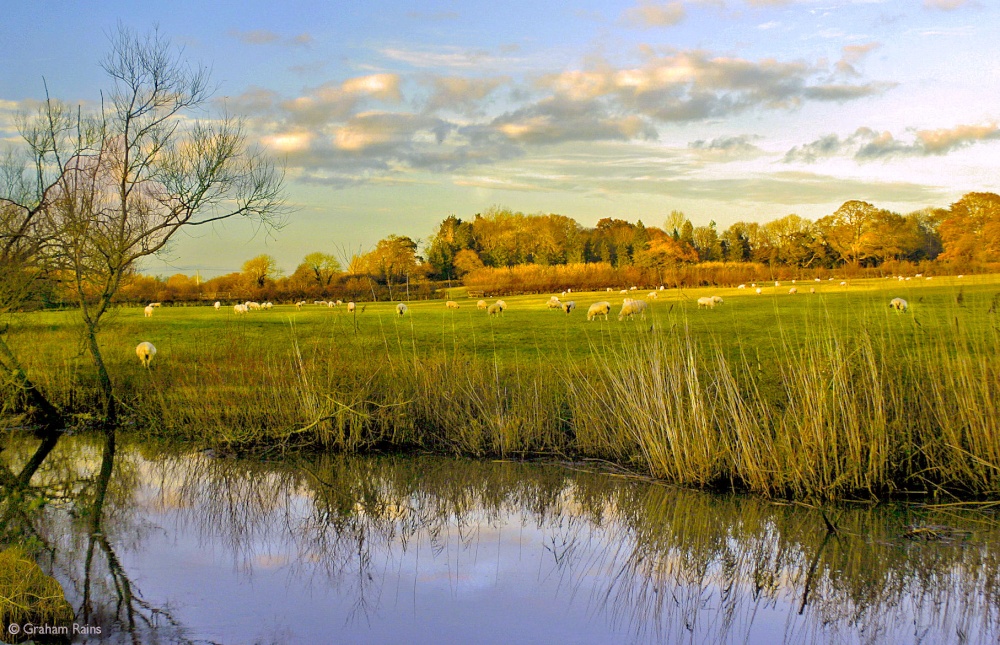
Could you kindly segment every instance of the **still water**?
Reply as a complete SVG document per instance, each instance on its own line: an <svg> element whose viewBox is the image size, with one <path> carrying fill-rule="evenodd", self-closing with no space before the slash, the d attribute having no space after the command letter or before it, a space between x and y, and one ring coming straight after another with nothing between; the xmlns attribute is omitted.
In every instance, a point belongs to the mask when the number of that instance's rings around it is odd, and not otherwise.
<svg viewBox="0 0 1000 645"><path fill-rule="evenodd" d="M64 437L33 478L31 495L5 500L5 533L17 531L45 553L40 563L62 583L79 622L102 629L90 642L169 643L995 643L1000 636L1000 522L989 509L894 504L827 507L824 514L839 530L830 534L820 509L732 495L711 495L568 466L472 461L437 457L366 457L320 456L249 460L159 449L121 438L115 447L100 437ZM34 444L14 440L0 456L13 469L28 459Z"/></svg>

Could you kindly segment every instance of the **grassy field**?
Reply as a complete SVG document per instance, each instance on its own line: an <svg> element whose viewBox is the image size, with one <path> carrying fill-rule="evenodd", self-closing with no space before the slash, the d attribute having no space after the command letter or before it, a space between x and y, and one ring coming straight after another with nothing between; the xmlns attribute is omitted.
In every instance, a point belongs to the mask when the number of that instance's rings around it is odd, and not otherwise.
<svg viewBox="0 0 1000 645"><path fill-rule="evenodd" d="M616 321L623 296L618 293L569 293L578 310L569 315L545 307L549 294L503 298L510 306L502 316L490 317L468 298L454 311L439 301L411 302L406 316L396 316L394 303L360 303L355 315L342 308L283 305L237 317L230 307L161 307L147 320L140 308L121 308L106 324L101 338L110 372L136 432L177 435L212 445L259 449L313 446L344 450L415 448L477 455L572 454L612 460L664 479L691 485L747 488L764 494L803 497L879 496L917 489L992 496L1000 493L1000 439L996 419L999 276L943 277L931 279L805 282L764 287L763 291L712 288L629 293L650 303L645 319ZM8 336L29 374L56 403L84 419L95 406L94 376L71 311L38 313L13 318ZM141 368L133 349L145 339L159 349L150 371ZM587 306L601 299L614 304L610 320L585 321ZM696 308L698 296L723 296L725 303L710 310ZM888 308L889 299L899 296L911 303L905 315Z"/></svg>

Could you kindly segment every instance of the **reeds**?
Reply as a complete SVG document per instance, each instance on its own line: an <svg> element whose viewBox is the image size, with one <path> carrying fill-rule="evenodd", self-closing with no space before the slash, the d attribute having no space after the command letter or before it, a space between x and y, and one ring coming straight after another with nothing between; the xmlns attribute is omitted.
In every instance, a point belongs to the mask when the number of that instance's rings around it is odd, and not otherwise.
<svg viewBox="0 0 1000 645"><path fill-rule="evenodd" d="M858 302L848 315L815 305L804 323L779 328L766 342L745 340L735 323L709 333L695 330L681 314L648 322L589 326L589 347L581 355L552 346L511 355L481 344L472 352L446 340L433 349L423 345L397 319L375 336L298 335L293 327L277 342L238 322L185 347L146 370L125 352L107 355L117 391L138 432L169 435L248 450L303 447L348 451L416 449L477 456L574 455L607 459L665 480L686 485L744 489L765 495L804 498L880 497L912 491L994 496L1000 493L1000 429L997 418L1000 341L994 315L956 302L936 312L896 314L875 297ZM40 385L60 403L83 412L97 398L78 357L45 345L45 361L30 365ZM441 333L465 334L459 327Z"/></svg>

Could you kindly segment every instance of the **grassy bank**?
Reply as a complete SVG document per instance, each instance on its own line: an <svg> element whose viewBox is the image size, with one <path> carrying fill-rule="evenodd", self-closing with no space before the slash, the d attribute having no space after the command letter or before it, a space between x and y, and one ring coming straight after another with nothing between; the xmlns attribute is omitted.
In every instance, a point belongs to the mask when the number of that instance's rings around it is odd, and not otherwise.
<svg viewBox="0 0 1000 645"><path fill-rule="evenodd" d="M619 293L571 294L580 309L569 316L545 307L546 296L507 298L509 310L493 319L464 299L455 311L436 301L413 303L405 317L395 316L394 303L370 303L355 315L341 308L281 306L237 318L230 309L160 308L150 320L138 309L121 309L104 331L105 357L135 432L178 436L214 446L271 449L308 446L356 452L376 448L416 448L481 456L538 453L574 454L611 460L669 481L699 486L744 488L765 495L830 498L944 490L965 496L1000 495L1000 436L995 399L1000 382L997 277L956 279L799 283L797 296L770 284L759 297L750 289L707 289L659 292L644 320L586 322L586 306L598 299L621 303ZM14 319L8 335L32 377L57 404L85 419L98 394L70 312L31 314ZM143 339L160 349L149 372L140 366L133 349ZM726 302L713 310L697 309L696 298L721 294ZM895 295L910 301L910 311L901 315L886 306Z"/></svg>

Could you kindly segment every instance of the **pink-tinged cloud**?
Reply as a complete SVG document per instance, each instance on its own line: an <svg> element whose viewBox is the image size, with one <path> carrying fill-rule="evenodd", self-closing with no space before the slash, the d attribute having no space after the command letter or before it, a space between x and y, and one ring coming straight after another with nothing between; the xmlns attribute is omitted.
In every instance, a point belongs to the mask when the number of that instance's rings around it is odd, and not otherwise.
<svg viewBox="0 0 1000 645"><path fill-rule="evenodd" d="M644 2L628 9L623 12L622 19L626 24L642 28L651 28L672 26L681 22L686 16L684 4L678 1L663 3Z"/></svg>
<svg viewBox="0 0 1000 645"><path fill-rule="evenodd" d="M949 11L956 10L969 3L968 0L924 0L924 7L927 8Z"/></svg>

